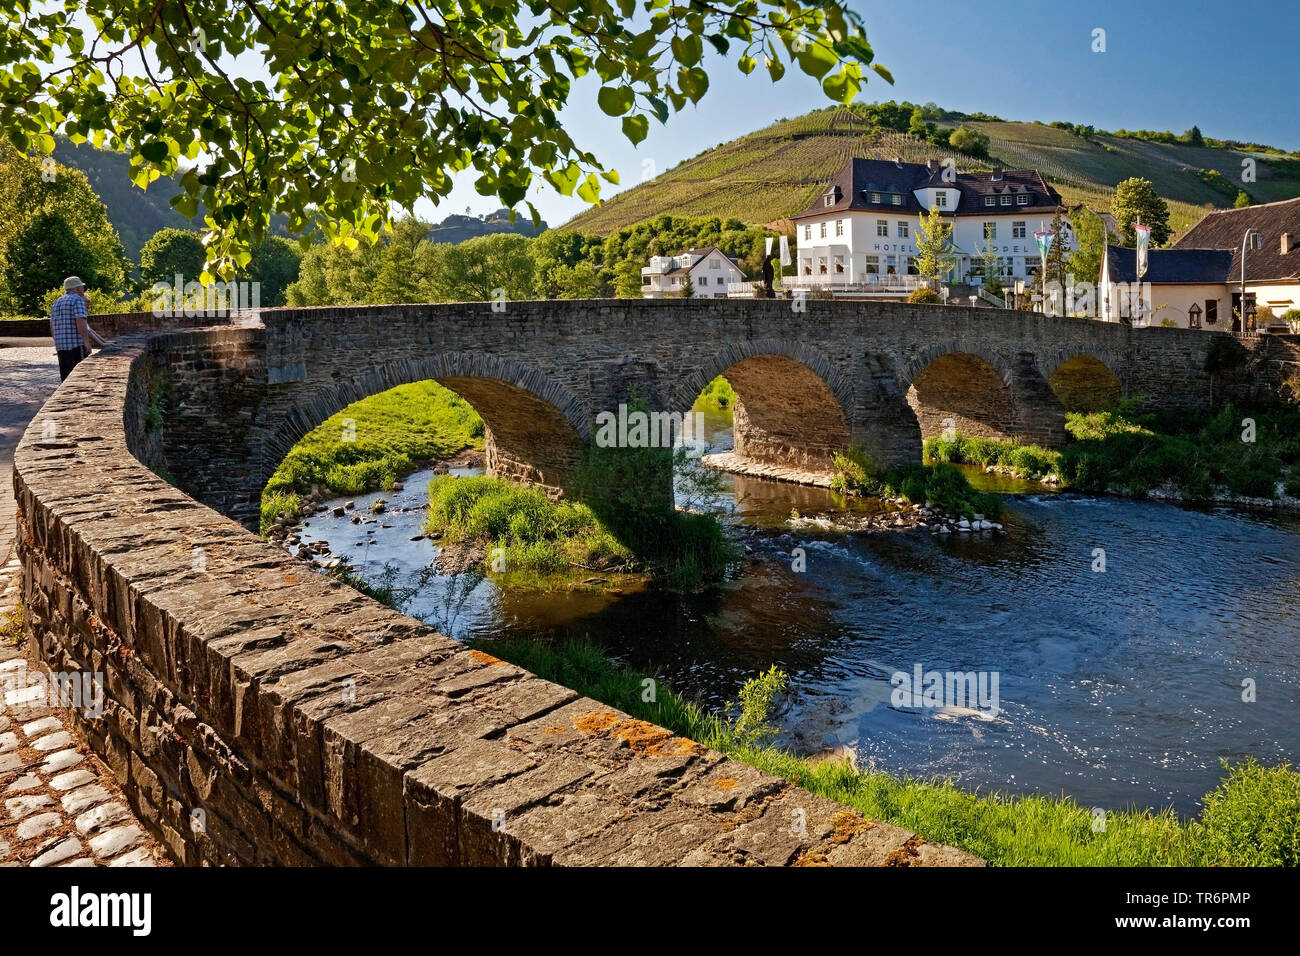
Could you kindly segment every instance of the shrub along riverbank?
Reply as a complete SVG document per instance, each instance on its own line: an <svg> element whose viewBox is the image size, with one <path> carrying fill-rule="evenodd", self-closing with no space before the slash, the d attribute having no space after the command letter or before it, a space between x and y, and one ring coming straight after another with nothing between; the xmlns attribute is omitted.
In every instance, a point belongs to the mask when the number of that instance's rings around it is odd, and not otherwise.
<svg viewBox="0 0 1300 956"><path fill-rule="evenodd" d="M1220 786L1205 797L1201 819L1183 822L1172 812L1108 811L1102 829L1097 829L1092 811L1069 798L970 794L947 782L926 782L855 769L847 760L807 760L773 747L768 716L773 701L785 688L785 676L775 668L743 685L737 703L720 716L683 700L659 684L653 703L644 700L643 675L614 664L592 645L577 643L555 646L535 640L507 639L476 642L473 646L569 688L853 808L872 818L913 830L926 839L959 847L1000 866L1294 866L1300 864L1300 774L1286 766L1265 769L1249 759L1230 768Z"/></svg>
<svg viewBox="0 0 1300 956"><path fill-rule="evenodd" d="M999 495L977 492L957 469L943 465L927 466L919 463L880 470L862 446L855 444L843 453L836 454L833 459L834 471L831 484L833 490L845 493L884 498L903 498L915 504L928 504L951 516L969 518L978 513L993 521L1003 513L1003 503Z"/></svg>
<svg viewBox="0 0 1300 956"><path fill-rule="evenodd" d="M696 403L696 407L721 412L729 412L733 410L738 396L725 378L718 376L709 383L701 393Z"/></svg>
<svg viewBox="0 0 1300 956"><path fill-rule="evenodd" d="M1056 474L1062 485L1089 492L1113 491L1140 496L1170 484L1180 496L1192 500L1207 500L1219 495L1277 498L1277 485L1282 482L1288 495L1300 498L1300 408L1291 407L1244 410L1228 405L1215 412L1138 413L1129 403L1107 411L1067 414L1066 429L1075 441L1060 450L958 435L925 439L924 450L926 460L1003 467L1023 478L1037 479Z"/></svg>
<svg viewBox="0 0 1300 956"><path fill-rule="evenodd" d="M261 530L264 535L280 516L296 517L303 497L316 485L342 495L384 489L423 463L440 461L468 448L483 448L483 421L461 397L434 382L426 381L397 387L351 404L307 434L292 449L264 487L261 506Z"/></svg>

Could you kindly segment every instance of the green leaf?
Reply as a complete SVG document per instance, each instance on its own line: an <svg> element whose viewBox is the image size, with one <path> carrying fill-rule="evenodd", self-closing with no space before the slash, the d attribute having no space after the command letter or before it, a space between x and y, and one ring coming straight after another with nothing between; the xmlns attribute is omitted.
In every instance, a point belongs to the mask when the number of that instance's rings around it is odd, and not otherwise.
<svg viewBox="0 0 1300 956"><path fill-rule="evenodd" d="M668 105L660 98L653 96L646 96L649 102L661 124L667 122L670 112Z"/></svg>
<svg viewBox="0 0 1300 956"><path fill-rule="evenodd" d="M822 83L823 90L832 99L847 104L851 102L857 94L861 86L860 67L855 63L848 63L836 74L827 76Z"/></svg>
<svg viewBox="0 0 1300 956"><path fill-rule="evenodd" d="M708 74L702 69L697 67L678 69L678 84L682 93L689 97L692 102L697 102L707 91L709 84Z"/></svg>
<svg viewBox="0 0 1300 956"><path fill-rule="evenodd" d="M721 35L708 35L706 38L715 49L722 55L726 55L729 49L729 44L725 37Z"/></svg>
<svg viewBox="0 0 1300 956"><path fill-rule="evenodd" d="M622 121L623 134L634 144L638 144L645 139L648 133L649 123L647 118L643 115L626 116Z"/></svg>
<svg viewBox="0 0 1300 956"><path fill-rule="evenodd" d="M785 72L785 66L778 58L769 56L765 58L765 63L772 81L777 82L782 78Z"/></svg>
<svg viewBox="0 0 1300 956"><path fill-rule="evenodd" d="M803 49L795 54L800 67L804 72L819 79L826 75L836 64L837 57L834 51L820 41L811 41Z"/></svg>
<svg viewBox="0 0 1300 956"><path fill-rule="evenodd" d="M603 87L598 91L597 98L598 104L603 112L611 116L619 116L627 112L633 106L635 98L633 90L625 85L618 87Z"/></svg>
<svg viewBox="0 0 1300 956"><path fill-rule="evenodd" d="M577 191L580 198L589 203L595 203L599 198L600 187L599 180L592 174L588 174L581 186L579 186Z"/></svg>
<svg viewBox="0 0 1300 956"><path fill-rule="evenodd" d="M688 34L684 36L674 36L671 41L671 47L674 58L681 66L689 67L699 62L702 54L702 44L699 36L694 34Z"/></svg>
<svg viewBox="0 0 1300 956"><path fill-rule="evenodd" d="M145 159L153 163L161 163L168 158L169 152L168 143L158 140L152 140L141 145L139 151L140 155Z"/></svg>
<svg viewBox="0 0 1300 956"><path fill-rule="evenodd" d="M747 55L741 57L738 63L738 67L743 74L747 75L753 72L757 65L757 61L752 57Z"/></svg>

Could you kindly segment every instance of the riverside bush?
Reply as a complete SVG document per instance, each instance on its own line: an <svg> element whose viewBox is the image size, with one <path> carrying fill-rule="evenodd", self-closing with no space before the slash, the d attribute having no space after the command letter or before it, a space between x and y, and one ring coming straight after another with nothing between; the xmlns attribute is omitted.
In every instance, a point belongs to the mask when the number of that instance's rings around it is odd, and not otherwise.
<svg viewBox="0 0 1300 956"><path fill-rule="evenodd" d="M855 443L845 451L834 456L831 488L837 491L876 497L902 497L913 503L929 502L945 513L969 518L978 513L994 520L1002 514L1003 504L999 495L976 492L960 471L946 464L928 465L917 463L894 467L882 474L863 447Z"/></svg>
<svg viewBox="0 0 1300 956"><path fill-rule="evenodd" d="M1142 414L1133 400L1103 411L1066 414L1066 429L1074 440L1060 451L985 438L957 435L926 438L923 453L930 462L1006 466L1022 477L1038 479L1055 472L1067 486L1095 494L1118 488L1138 497L1170 484L1189 500L1207 500L1223 489L1235 496L1275 497L1278 483L1300 464L1300 408L1278 407L1249 411L1227 405L1211 413L1182 410ZM1244 419L1255 421L1255 442L1243 441Z"/></svg>

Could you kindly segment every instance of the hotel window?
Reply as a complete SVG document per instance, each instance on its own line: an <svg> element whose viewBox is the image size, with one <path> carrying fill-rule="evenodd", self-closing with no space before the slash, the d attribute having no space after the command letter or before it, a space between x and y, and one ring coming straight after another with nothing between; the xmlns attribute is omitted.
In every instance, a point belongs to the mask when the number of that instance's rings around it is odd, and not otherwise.
<svg viewBox="0 0 1300 956"><path fill-rule="evenodd" d="M879 256L875 255L867 255L865 258L865 272L868 274L878 274L880 266Z"/></svg>
<svg viewBox="0 0 1300 956"><path fill-rule="evenodd" d="M1012 206L1012 198L1010 194L1005 194L1001 196L1001 206Z"/></svg>
<svg viewBox="0 0 1300 956"><path fill-rule="evenodd" d="M708 278L704 274L699 277L699 285L704 286L708 284Z"/></svg>
<svg viewBox="0 0 1300 956"><path fill-rule="evenodd" d="M983 225L983 238L986 240L996 240L997 224L996 222L985 222Z"/></svg>
<svg viewBox="0 0 1300 956"><path fill-rule="evenodd" d="M1012 238L1026 238L1026 221L1015 221L1012 225Z"/></svg>
<svg viewBox="0 0 1300 956"><path fill-rule="evenodd" d="M805 260L805 264L803 267L803 274L808 275L812 275L812 270L810 260Z"/></svg>
<svg viewBox="0 0 1300 956"><path fill-rule="evenodd" d="M827 274L827 263L826 258L822 257L818 259L819 267L819 274Z"/></svg>
<svg viewBox="0 0 1300 956"><path fill-rule="evenodd" d="M909 227L907 222L903 221L899 221L897 224L897 234L898 238L908 238L909 234Z"/></svg>
<svg viewBox="0 0 1300 956"><path fill-rule="evenodd" d="M1205 322L1210 325L1217 323L1217 299L1207 299L1205 302Z"/></svg>
<svg viewBox="0 0 1300 956"><path fill-rule="evenodd" d="M996 203L996 196L985 196L984 199L984 205L987 207L993 207Z"/></svg>
<svg viewBox="0 0 1300 956"><path fill-rule="evenodd" d="M819 238L826 238L827 234L827 224L823 222L819 224Z"/></svg>
<svg viewBox="0 0 1300 956"><path fill-rule="evenodd" d="M886 274L892 275L897 273L896 264L896 256L888 256L886 260Z"/></svg>
<svg viewBox="0 0 1300 956"><path fill-rule="evenodd" d="M834 194L827 194L824 198L824 207L830 207L834 205L836 200Z"/></svg>
<svg viewBox="0 0 1300 956"><path fill-rule="evenodd" d="M941 190L935 192L935 206L942 209L948 207L948 192Z"/></svg>
<svg viewBox="0 0 1300 956"><path fill-rule="evenodd" d="M915 257L909 256L906 259L906 273L909 275L919 275L919 270L916 265Z"/></svg>
<svg viewBox="0 0 1300 956"><path fill-rule="evenodd" d="M841 219L836 220L835 231L835 236L843 236L844 232L844 221Z"/></svg>
<svg viewBox="0 0 1300 956"><path fill-rule="evenodd" d="M837 256L835 260L835 270L836 274L843 274L845 270L844 269L843 258Z"/></svg>
<svg viewBox="0 0 1300 956"><path fill-rule="evenodd" d="M882 200L881 194L877 192L873 192L871 195L871 203L880 203Z"/></svg>
<svg viewBox="0 0 1300 956"><path fill-rule="evenodd" d="M902 205L902 194L891 194L891 201L893 205L898 206Z"/></svg>
<svg viewBox="0 0 1300 956"><path fill-rule="evenodd" d="M889 233L888 224L887 220L876 220L877 236L882 237L888 237Z"/></svg>
<svg viewBox="0 0 1300 956"><path fill-rule="evenodd" d="M1021 193L1016 195L1016 201L1018 205L1029 205L1030 197L1028 193Z"/></svg>
<svg viewBox="0 0 1300 956"><path fill-rule="evenodd" d="M811 240L812 237L811 232L811 224L806 224L804 233L805 240Z"/></svg>

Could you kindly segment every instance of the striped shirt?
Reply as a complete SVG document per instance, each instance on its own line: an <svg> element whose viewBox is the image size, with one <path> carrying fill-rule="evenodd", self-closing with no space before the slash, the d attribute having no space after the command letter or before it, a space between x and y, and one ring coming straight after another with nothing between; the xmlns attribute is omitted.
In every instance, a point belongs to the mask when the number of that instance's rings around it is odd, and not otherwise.
<svg viewBox="0 0 1300 956"><path fill-rule="evenodd" d="M87 318L86 303L79 295L68 293L56 300L52 307L50 320L56 351L79 349L84 346L77 328L77 318Z"/></svg>

